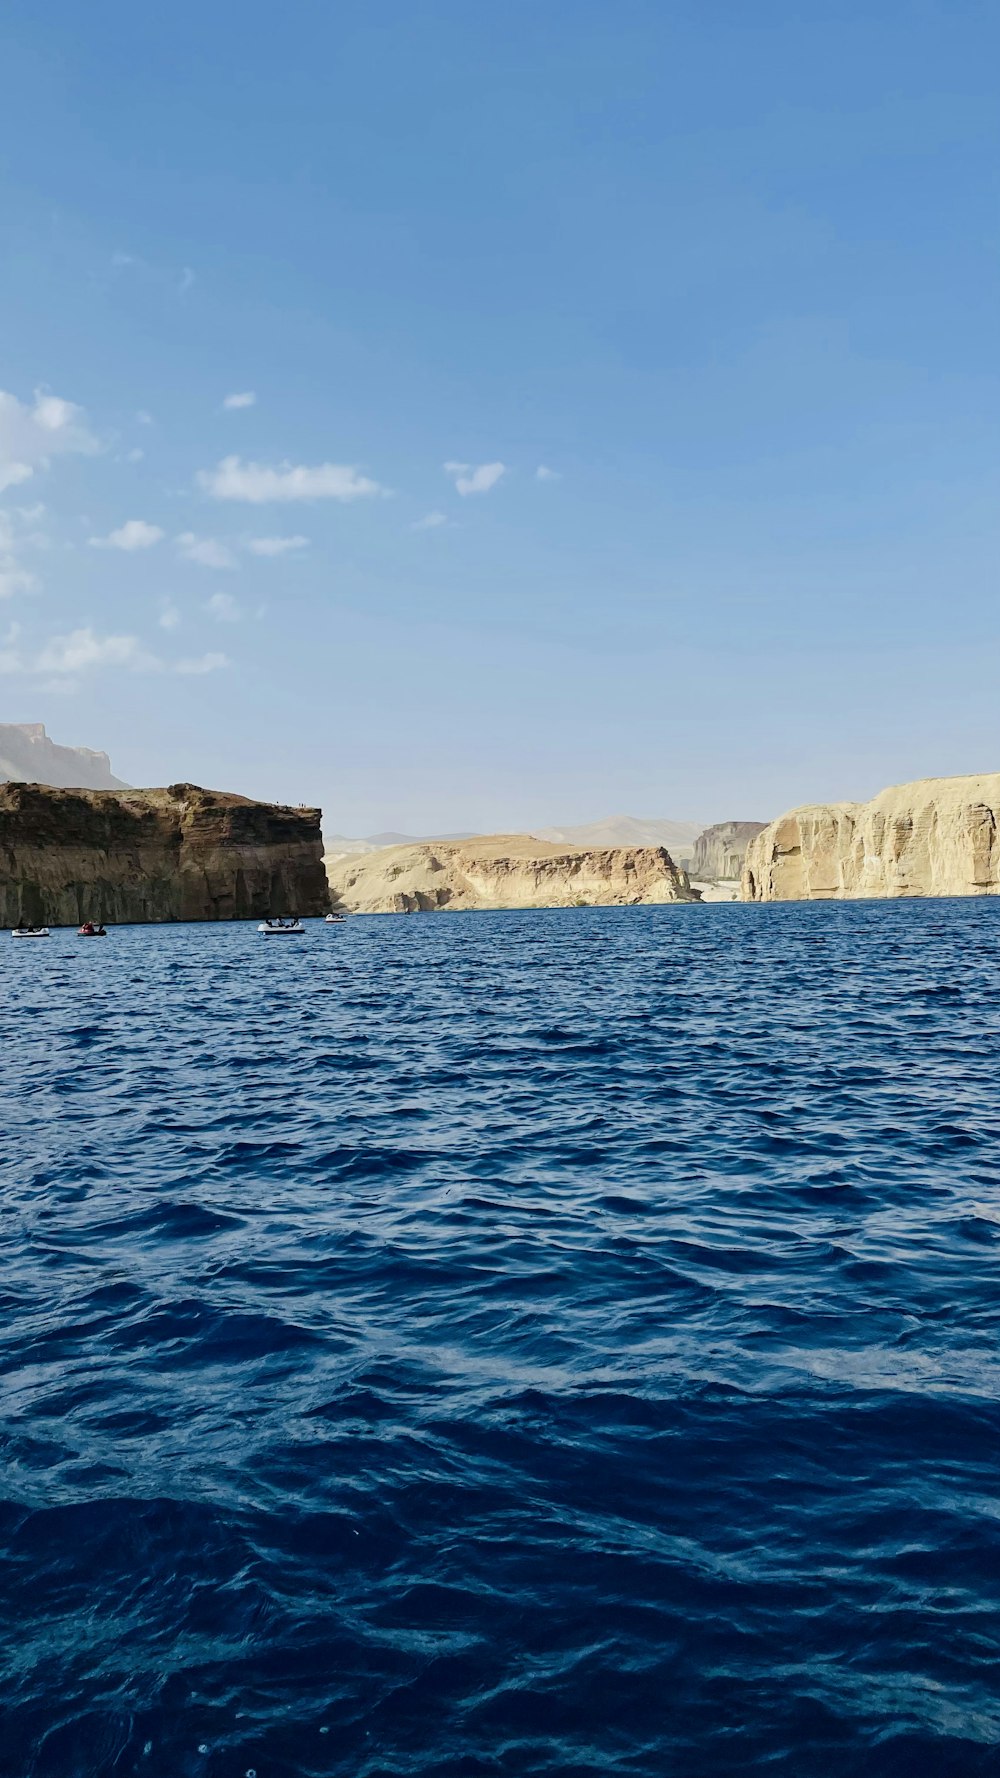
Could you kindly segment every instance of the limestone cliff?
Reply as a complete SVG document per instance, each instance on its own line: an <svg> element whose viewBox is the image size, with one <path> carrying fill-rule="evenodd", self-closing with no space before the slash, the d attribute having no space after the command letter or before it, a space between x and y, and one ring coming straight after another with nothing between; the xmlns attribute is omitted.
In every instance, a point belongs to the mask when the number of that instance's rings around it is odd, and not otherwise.
<svg viewBox="0 0 1000 1778"><path fill-rule="evenodd" d="M702 832L695 842L690 865L690 874L694 879L709 882L740 879L747 847L751 839L764 828L764 823L752 821L728 821L713 825Z"/></svg>
<svg viewBox="0 0 1000 1778"><path fill-rule="evenodd" d="M678 868L663 847L576 849L523 835L494 835L453 842L432 842L388 848L365 856L337 859L328 866L333 900L351 911L372 913L480 909L645 904L696 900L686 873Z"/></svg>
<svg viewBox="0 0 1000 1778"><path fill-rule="evenodd" d="M100 792L11 783L0 786L0 923L10 927L19 921L74 925L89 917L115 923L236 919L283 913L320 914L328 904L318 809L292 809L181 783L165 789Z"/></svg>
<svg viewBox="0 0 1000 1778"><path fill-rule="evenodd" d="M748 846L742 881L744 900L769 900L923 896L982 895L1000 894L1000 844L996 835L1000 811L1000 773L942 779L926 779L886 789L869 802L806 806L792 811L767 826Z"/></svg>
<svg viewBox="0 0 1000 1778"><path fill-rule="evenodd" d="M0 781L11 780L44 784L60 787L77 787L99 790L128 788L123 782L112 775L108 754L85 747L70 747L57 744L49 738L42 723L0 724Z"/></svg>

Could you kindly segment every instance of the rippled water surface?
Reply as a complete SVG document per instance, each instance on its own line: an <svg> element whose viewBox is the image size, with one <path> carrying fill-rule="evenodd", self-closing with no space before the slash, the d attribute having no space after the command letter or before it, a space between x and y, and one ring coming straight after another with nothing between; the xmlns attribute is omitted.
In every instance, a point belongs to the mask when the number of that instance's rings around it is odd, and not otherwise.
<svg viewBox="0 0 1000 1778"><path fill-rule="evenodd" d="M103 942L0 943L4 1097L0 1287L0 1771L21 1778L256 1778L616 1774L958 1775L1000 1772L1000 1351L1000 904L942 902L785 907L705 907L367 919L264 943L251 925L117 929Z"/></svg>

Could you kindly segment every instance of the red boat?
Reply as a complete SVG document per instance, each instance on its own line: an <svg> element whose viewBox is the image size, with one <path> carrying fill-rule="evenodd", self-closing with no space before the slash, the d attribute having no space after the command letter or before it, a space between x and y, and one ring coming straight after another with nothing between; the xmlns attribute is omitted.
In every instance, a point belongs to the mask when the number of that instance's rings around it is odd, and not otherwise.
<svg viewBox="0 0 1000 1778"><path fill-rule="evenodd" d="M98 936L102 937L107 936L105 926L101 923L95 923L91 921L85 921L78 930L78 936Z"/></svg>

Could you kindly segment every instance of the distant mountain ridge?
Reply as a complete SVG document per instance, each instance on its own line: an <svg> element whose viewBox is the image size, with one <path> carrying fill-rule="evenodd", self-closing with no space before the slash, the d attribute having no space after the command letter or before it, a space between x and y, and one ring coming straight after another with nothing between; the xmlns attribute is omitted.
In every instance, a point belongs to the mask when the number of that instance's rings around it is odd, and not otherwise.
<svg viewBox="0 0 1000 1778"><path fill-rule="evenodd" d="M7 781L37 783L59 788L79 788L93 790L113 790L130 788L112 774L108 754L86 747L69 747L52 742L42 723L22 724L0 724L0 782Z"/></svg>
<svg viewBox="0 0 1000 1778"><path fill-rule="evenodd" d="M663 846L673 855L689 855L704 827L703 822L658 818L638 818L627 815L612 815L588 824L531 830L533 837L585 847Z"/></svg>
<svg viewBox="0 0 1000 1778"><path fill-rule="evenodd" d="M674 856L690 856L704 823L655 818L649 819L613 815L589 824L526 830L528 837L583 848L663 846ZM325 835L325 850L328 858L363 855L390 847L459 841L480 837L475 831L415 835L387 832L352 839L340 834Z"/></svg>

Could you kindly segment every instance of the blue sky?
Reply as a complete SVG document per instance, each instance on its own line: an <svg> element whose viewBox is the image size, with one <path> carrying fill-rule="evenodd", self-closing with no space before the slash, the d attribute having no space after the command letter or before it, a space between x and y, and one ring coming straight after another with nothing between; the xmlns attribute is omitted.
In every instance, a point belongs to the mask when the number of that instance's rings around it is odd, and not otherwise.
<svg viewBox="0 0 1000 1778"><path fill-rule="evenodd" d="M57 739L109 748L116 771L137 784L186 779L288 801L321 801L331 831L519 828L622 812L692 818L767 817L798 801L864 796L906 777L1000 768L997 715L998 259L1000 240L1000 14L986 2L514 0L490 9L452 3L127 5L115 0L7 0L0 27L0 709L5 720L44 720Z"/></svg>

